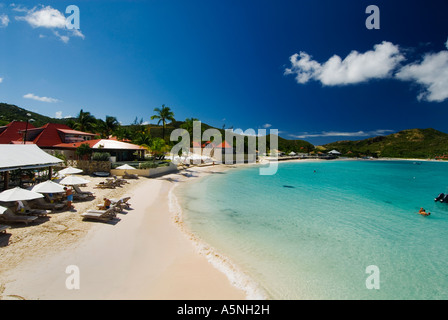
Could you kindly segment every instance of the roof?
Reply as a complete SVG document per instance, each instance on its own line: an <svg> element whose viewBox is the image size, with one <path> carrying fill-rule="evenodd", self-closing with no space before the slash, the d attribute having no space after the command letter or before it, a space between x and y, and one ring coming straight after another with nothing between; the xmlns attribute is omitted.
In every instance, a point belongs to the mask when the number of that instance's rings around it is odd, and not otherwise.
<svg viewBox="0 0 448 320"><path fill-rule="evenodd" d="M87 144L93 149L117 150L142 150L146 148L137 145L121 141L106 139L95 139L93 140L89 140L80 142L70 143L63 143L55 145L53 147L68 149L75 149L83 144Z"/></svg>
<svg viewBox="0 0 448 320"><path fill-rule="evenodd" d="M94 135L96 134L84 132L71 129L58 128L57 130L66 134L84 135L96 136Z"/></svg>
<svg viewBox="0 0 448 320"><path fill-rule="evenodd" d="M22 135L21 131L26 130L27 126L27 122L17 121L13 121L8 124L8 125L0 127L0 144L8 144L14 141L22 140ZM31 123L28 123L28 129L32 129L35 128Z"/></svg>
<svg viewBox="0 0 448 320"><path fill-rule="evenodd" d="M0 157L0 171L7 171L19 169L30 169L42 167L52 166L63 162L62 160L55 157L47 153L35 145L21 144L18 145L14 144L0 144L0 154L2 154L2 157Z"/></svg>
<svg viewBox="0 0 448 320"><path fill-rule="evenodd" d="M92 137L95 134L73 130L69 126L62 124L48 123L43 126L39 128L35 128L28 131L27 137L28 135L27 141L31 141L37 145L41 147L51 147L58 144L65 143L63 139L65 134L73 134Z"/></svg>

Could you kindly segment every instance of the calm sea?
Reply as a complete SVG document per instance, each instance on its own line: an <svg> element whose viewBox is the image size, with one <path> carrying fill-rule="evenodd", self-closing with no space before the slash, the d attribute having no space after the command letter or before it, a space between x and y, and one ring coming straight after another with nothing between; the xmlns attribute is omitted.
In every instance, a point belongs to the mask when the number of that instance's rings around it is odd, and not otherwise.
<svg viewBox="0 0 448 320"><path fill-rule="evenodd" d="M176 193L183 208L184 220L188 228L198 237L228 258L253 280L268 297L274 299L448 299L448 204L434 202L434 198L441 192L448 193L448 163L400 161L335 161L292 163L279 163L278 173L272 176L261 176L256 166L233 169L223 173L209 174L196 182L194 188L179 187ZM416 213L422 206L432 214L427 218ZM366 273L366 268L373 265L376 269L374 274ZM378 289L369 289L367 283L376 284Z"/></svg>

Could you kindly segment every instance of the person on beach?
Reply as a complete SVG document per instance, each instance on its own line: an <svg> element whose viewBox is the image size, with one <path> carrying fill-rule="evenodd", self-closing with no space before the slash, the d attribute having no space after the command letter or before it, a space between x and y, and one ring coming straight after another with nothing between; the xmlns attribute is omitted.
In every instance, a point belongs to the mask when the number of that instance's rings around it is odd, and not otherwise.
<svg viewBox="0 0 448 320"><path fill-rule="evenodd" d="M20 201L16 201L16 205L15 212L20 213L24 213L25 211L25 207L22 201L18 200Z"/></svg>
<svg viewBox="0 0 448 320"><path fill-rule="evenodd" d="M111 202L111 200L105 197L104 199L103 197L104 202L103 206L101 208L102 210L106 210L110 208Z"/></svg>
<svg viewBox="0 0 448 320"><path fill-rule="evenodd" d="M68 209L72 209L73 208L74 210L74 206L72 205L73 197L73 190L70 188L64 187L64 189L66 192L67 201L67 205Z"/></svg>

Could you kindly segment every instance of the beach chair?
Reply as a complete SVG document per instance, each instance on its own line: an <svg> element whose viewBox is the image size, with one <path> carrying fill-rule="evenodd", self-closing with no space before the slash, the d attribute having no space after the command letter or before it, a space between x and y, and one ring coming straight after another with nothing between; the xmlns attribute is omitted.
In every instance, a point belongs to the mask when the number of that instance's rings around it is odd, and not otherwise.
<svg viewBox="0 0 448 320"><path fill-rule="evenodd" d="M82 195L85 195L89 197L95 197L95 196L92 192L88 191L84 191L79 188L79 186L75 185L73 185L73 190L74 188L75 193Z"/></svg>
<svg viewBox="0 0 448 320"><path fill-rule="evenodd" d="M38 199L33 200L28 203L31 208L34 209L39 209L55 211L62 210L66 205L63 203L51 203L46 201L42 198L38 198Z"/></svg>
<svg viewBox="0 0 448 320"><path fill-rule="evenodd" d="M6 230L10 228L10 226L4 225L0 225L0 233L6 233Z"/></svg>
<svg viewBox="0 0 448 320"><path fill-rule="evenodd" d="M50 210L34 208L30 207L30 206L27 201L22 201L23 204L25 209L24 215L29 215L41 217L46 216L50 211ZM16 214L19 214L15 212L13 212Z"/></svg>
<svg viewBox="0 0 448 320"><path fill-rule="evenodd" d="M113 181L111 180L107 181L106 181L98 183L95 187L98 188L104 189L106 188L110 188L114 189L116 187Z"/></svg>
<svg viewBox="0 0 448 320"><path fill-rule="evenodd" d="M79 200L83 201L89 199L90 197L88 195L84 194L79 194L75 192L73 192L73 199L75 200Z"/></svg>
<svg viewBox="0 0 448 320"><path fill-rule="evenodd" d="M138 175L136 174L130 174L126 172L128 171L125 171L123 175L123 178L126 179L138 179Z"/></svg>
<svg viewBox="0 0 448 320"><path fill-rule="evenodd" d="M96 220L107 221L112 219L116 217L116 213L115 208L110 207L112 208L105 210L89 210L80 215L83 217L83 221L85 219L92 219Z"/></svg>
<svg viewBox="0 0 448 320"><path fill-rule="evenodd" d="M116 183L120 183L122 185L129 183L128 181L122 178L118 178L116 175L112 176L112 178L114 178Z"/></svg>
<svg viewBox="0 0 448 320"><path fill-rule="evenodd" d="M129 209L130 207L130 203L128 202L130 199L130 197L124 197L118 200L112 199L111 198L111 202L113 206L115 206L120 209L120 212L125 208Z"/></svg>
<svg viewBox="0 0 448 320"><path fill-rule="evenodd" d="M8 208L3 208L5 209L1 215L0 213L0 221L2 221L8 223L24 223L27 225L35 220L39 217L35 216L16 215Z"/></svg>

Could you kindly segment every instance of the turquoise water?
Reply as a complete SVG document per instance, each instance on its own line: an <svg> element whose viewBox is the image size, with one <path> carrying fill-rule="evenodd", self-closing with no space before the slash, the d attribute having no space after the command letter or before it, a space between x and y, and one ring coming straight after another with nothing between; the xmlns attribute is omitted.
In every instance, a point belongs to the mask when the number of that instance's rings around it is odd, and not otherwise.
<svg viewBox="0 0 448 320"><path fill-rule="evenodd" d="M277 175L261 177L257 167L238 168L219 174L210 174L198 181L193 188L179 188L178 195L184 210L184 221L193 233L227 257L254 280L271 299L448 299L448 204L434 203L434 198L441 192L448 193L448 163L423 162L419 165L409 161L325 161L323 162L280 163ZM365 269L371 265L377 266L379 271L379 289L367 289L366 280L369 275ZM421 206L432 213L428 218L417 214Z"/></svg>

